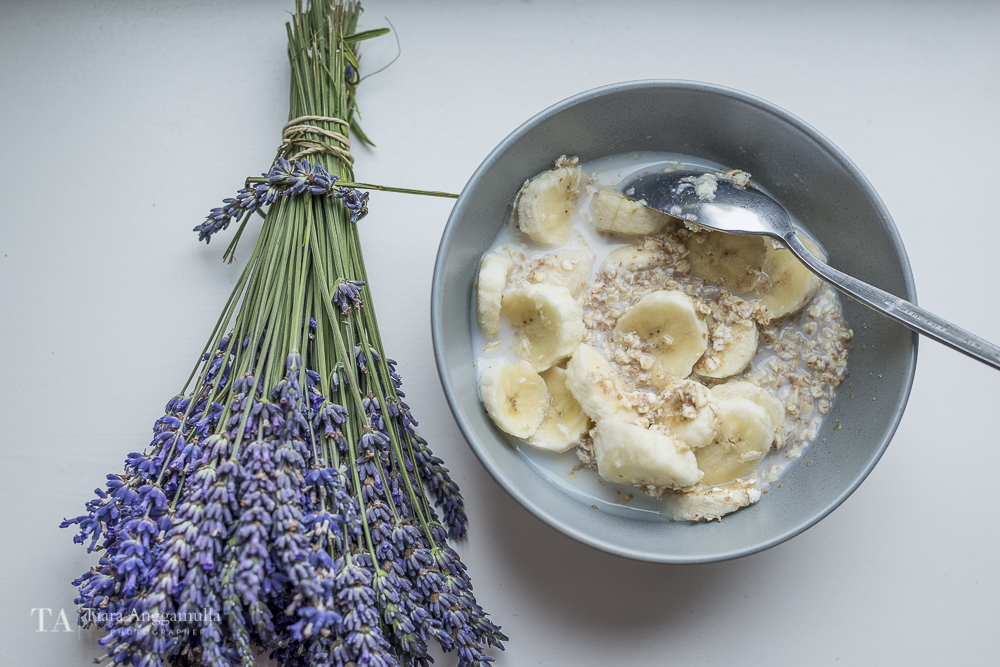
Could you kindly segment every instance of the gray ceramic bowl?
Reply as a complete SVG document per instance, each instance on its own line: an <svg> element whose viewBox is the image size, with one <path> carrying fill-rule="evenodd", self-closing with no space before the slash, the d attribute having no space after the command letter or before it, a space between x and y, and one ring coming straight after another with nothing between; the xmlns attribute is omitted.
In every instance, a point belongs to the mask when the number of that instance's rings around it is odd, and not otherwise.
<svg viewBox="0 0 1000 667"><path fill-rule="evenodd" d="M565 153L585 160L636 151L664 151L696 156L752 173L754 180L772 193L829 251L831 265L915 303L915 291L906 254L889 214L865 177L837 147L807 124L782 109L744 93L707 84L682 81L638 81L607 86L572 97L538 114L507 137L473 174L455 206L442 237L434 273L431 307L433 341L439 372L450 407L468 442L489 472L519 503L548 524L588 545L626 557L668 563L708 562L743 556L779 544L821 520L858 487L883 454L899 422L911 387L916 360L917 335L854 302L845 303L845 316L855 333L846 380L820 433L803 457L789 466L782 487L765 496L759 504L710 524L667 523L626 518L594 509L563 492L539 473L493 424L479 400L473 364L471 295L481 255L489 248L508 216L508 205L523 182L549 167L552 160Z"/></svg>

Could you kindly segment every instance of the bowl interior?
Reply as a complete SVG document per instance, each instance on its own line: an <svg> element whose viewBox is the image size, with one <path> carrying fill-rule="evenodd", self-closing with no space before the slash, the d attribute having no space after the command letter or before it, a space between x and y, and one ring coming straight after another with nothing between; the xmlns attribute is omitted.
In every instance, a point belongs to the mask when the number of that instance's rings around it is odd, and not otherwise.
<svg viewBox="0 0 1000 667"><path fill-rule="evenodd" d="M665 151L699 157L744 170L776 197L828 250L832 266L915 303L915 291L906 255L891 218L867 180L835 146L806 124L781 109L746 94L712 85L678 81L639 81L608 86L570 98L531 119L502 142L472 176L449 218L439 250L432 289L432 332L440 376L454 416L476 454L499 483L527 509L557 529L592 546L627 557L660 562L705 562L742 556L772 546L806 529L831 511L863 481L885 449L899 421L911 387L918 335L844 297L845 317L854 332L846 379L820 432L803 457L789 465L780 488L775 484L758 505L710 524L651 522L598 511L566 494L531 465L494 426L479 400L473 364L471 294L481 258L507 219L509 205L524 180L546 169L563 153L585 160L637 151Z"/></svg>

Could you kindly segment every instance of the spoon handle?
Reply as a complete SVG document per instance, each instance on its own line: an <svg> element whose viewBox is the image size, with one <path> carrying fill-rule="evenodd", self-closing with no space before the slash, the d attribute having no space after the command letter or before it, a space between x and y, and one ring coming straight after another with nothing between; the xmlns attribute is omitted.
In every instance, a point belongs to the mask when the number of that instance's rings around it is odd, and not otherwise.
<svg viewBox="0 0 1000 667"><path fill-rule="evenodd" d="M974 335L907 301L843 273L814 258L793 232L782 238L789 249L815 273L842 291L870 307L885 314L910 328L972 357L1000 371L1000 347Z"/></svg>

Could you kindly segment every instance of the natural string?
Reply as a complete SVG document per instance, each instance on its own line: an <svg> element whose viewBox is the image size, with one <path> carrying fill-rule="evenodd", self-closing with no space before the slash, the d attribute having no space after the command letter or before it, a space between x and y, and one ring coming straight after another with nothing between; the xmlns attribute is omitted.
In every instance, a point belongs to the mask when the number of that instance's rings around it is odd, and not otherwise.
<svg viewBox="0 0 1000 667"><path fill-rule="evenodd" d="M303 149L291 157L292 161L314 153L323 152L343 158L353 165L354 159L350 152L350 142L347 136L339 132L329 130L306 123L310 121L320 121L339 124L346 128L350 125L344 120L334 117L327 117L311 115L307 115L292 119L285 124L282 131L283 146L298 147ZM296 135L310 133L331 138L343 146L343 147L296 137Z"/></svg>

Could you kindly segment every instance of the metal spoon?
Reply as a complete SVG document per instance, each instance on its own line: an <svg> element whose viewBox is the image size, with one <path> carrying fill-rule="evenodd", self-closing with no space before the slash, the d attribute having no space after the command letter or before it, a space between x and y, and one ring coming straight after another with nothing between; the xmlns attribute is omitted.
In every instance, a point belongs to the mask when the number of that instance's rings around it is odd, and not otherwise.
<svg viewBox="0 0 1000 667"><path fill-rule="evenodd" d="M908 327L1000 370L1000 348L958 327L909 302L847 275L820 261L808 251L796 235L787 212L774 200L751 185L740 187L719 176L713 198L699 196L693 181L707 172L702 171L644 172L624 180L623 193L634 200L641 200L651 207L712 230L741 235L763 235L783 242L794 255L813 272L845 293Z"/></svg>

